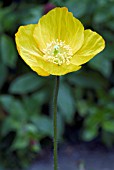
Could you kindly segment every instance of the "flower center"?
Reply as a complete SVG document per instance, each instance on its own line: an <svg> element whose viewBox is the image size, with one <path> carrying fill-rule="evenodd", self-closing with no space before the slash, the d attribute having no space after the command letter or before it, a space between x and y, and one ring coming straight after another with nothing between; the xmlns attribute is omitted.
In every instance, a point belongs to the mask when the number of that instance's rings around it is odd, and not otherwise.
<svg viewBox="0 0 114 170"><path fill-rule="evenodd" d="M71 60L73 53L72 55L72 50L70 46L65 44L65 42L60 40L59 42L58 38L55 42L55 40L50 43L47 43L47 47L44 49L43 50L45 59L50 62L52 62L58 65L61 65L65 63L68 64L66 65L70 64L70 58Z"/></svg>

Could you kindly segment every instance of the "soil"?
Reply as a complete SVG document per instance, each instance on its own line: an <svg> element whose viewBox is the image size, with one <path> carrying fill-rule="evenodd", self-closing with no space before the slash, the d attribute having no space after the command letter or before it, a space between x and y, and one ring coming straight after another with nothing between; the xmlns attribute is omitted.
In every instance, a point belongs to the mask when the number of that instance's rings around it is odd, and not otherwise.
<svg viewBox="0 0 114 170"><path fill-rule="evenodd" d="M89 142L91 143L80 143L73 145L65 144L61 146L59 146L59 170L114 170L114 147L110 149L106 147L99 143ZM48 150L49 151L45 151L37 160L28 170L53 170L53 159L52 152Z"/></svg>

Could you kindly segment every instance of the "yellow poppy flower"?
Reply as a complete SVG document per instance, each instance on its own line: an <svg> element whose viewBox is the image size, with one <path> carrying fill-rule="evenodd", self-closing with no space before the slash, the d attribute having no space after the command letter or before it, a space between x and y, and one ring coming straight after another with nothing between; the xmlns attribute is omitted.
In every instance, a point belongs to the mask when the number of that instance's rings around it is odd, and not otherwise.
<svg viewBox="0 0 114 170"><path fill-rule="evenodd" d="M40 75L42 76L57 75L62 75L66 74L70 72L76 71L80 69L82 64L86 63L88 61L92 58L97 54L103 50L105 46L105 42L103 38L97 33L90 30L89 29L85 30L81 22L73 16L71 12L68 12L67 8L63 7L61 8L57 7L49 12L49 13L45 15L39 20L38 24L32 24L25 26L21 26L16 34L16 43L18 51L23 60L35 71Z"/></svg>

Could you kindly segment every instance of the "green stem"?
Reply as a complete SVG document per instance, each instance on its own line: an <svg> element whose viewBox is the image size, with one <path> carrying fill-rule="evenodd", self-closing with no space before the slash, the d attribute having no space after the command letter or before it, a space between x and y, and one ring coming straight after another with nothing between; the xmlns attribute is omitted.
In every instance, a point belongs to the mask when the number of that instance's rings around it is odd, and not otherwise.
<svg viewBox="0 0 114 170"><path fill-rule="evenodd" d="M58 170L58 158L57 143L57 101L59 86L59 76L56 76L55 92L54 97L54 111L53 122L54 136L54 170Z"/></svg>

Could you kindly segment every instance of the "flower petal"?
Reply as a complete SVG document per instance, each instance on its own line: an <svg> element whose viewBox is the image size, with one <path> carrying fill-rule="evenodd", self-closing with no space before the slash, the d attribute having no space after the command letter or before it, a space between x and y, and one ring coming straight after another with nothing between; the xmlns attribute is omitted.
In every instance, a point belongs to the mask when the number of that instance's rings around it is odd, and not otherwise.
<svg viewBox="0 0 114 170"><path fill-rule="evenodd" d="M43 58L37 58L38 62L38 63L40 67L41 68L52 75L56 75L57 76L58 75L59 76L67 74L67 73L76 71L80 69L82 67L80 66L79 66L72 64L67 65L67 64L58 65L44 60Z"/></svg>
<svg viewBox="0 0 114 170"><path fill-rule="evenodd" d="M33 71L37 72L38 75L43 76L49 76L50 74L41 68L37 66L35 66L37 67L33 66L31 67Z"/></svg>
<svg viewBox="0 0 114 170"><path fill-rule="evenodd" d="M36 59L37 58L41 57L42 53L39 50L35 41L33 37L33 31L35 27L35 25L34 25L30 24L32 25L22 26L21 26L15 36L16 36L16 43L18 51L23 60L35 71L40 75L44 76L48 76L50 74L48 73L41 68L40 68Z"/></svg>
<svg viewBox="0 0 114 170"><path fill-rule="evenodd" d="M80 48L78 52L76 52L76 53L71 60L71 63L78 65L84 64L85 63L91 59L96 55L103 50L105 46L105 42L103 38L99 34L88 29L89 30L85 30L84 33L84 41L82 46L81 49Z"/></svg>
<svg viewBox="0 0 114 170"><path fill-rule="evenodd" d="M49 12L49 13L43 16L39 21L34 30L34 37L41 51L46 48L47 43L49 43L56 39L64 41L68 45L70 45L73 50L73 54L77 51L79 50L83 43L84 37L84 30L83 26L79 20L74 17L73 16L71 12L68 12L67 8L64 7L62 8L57 7Z"/></svg>

